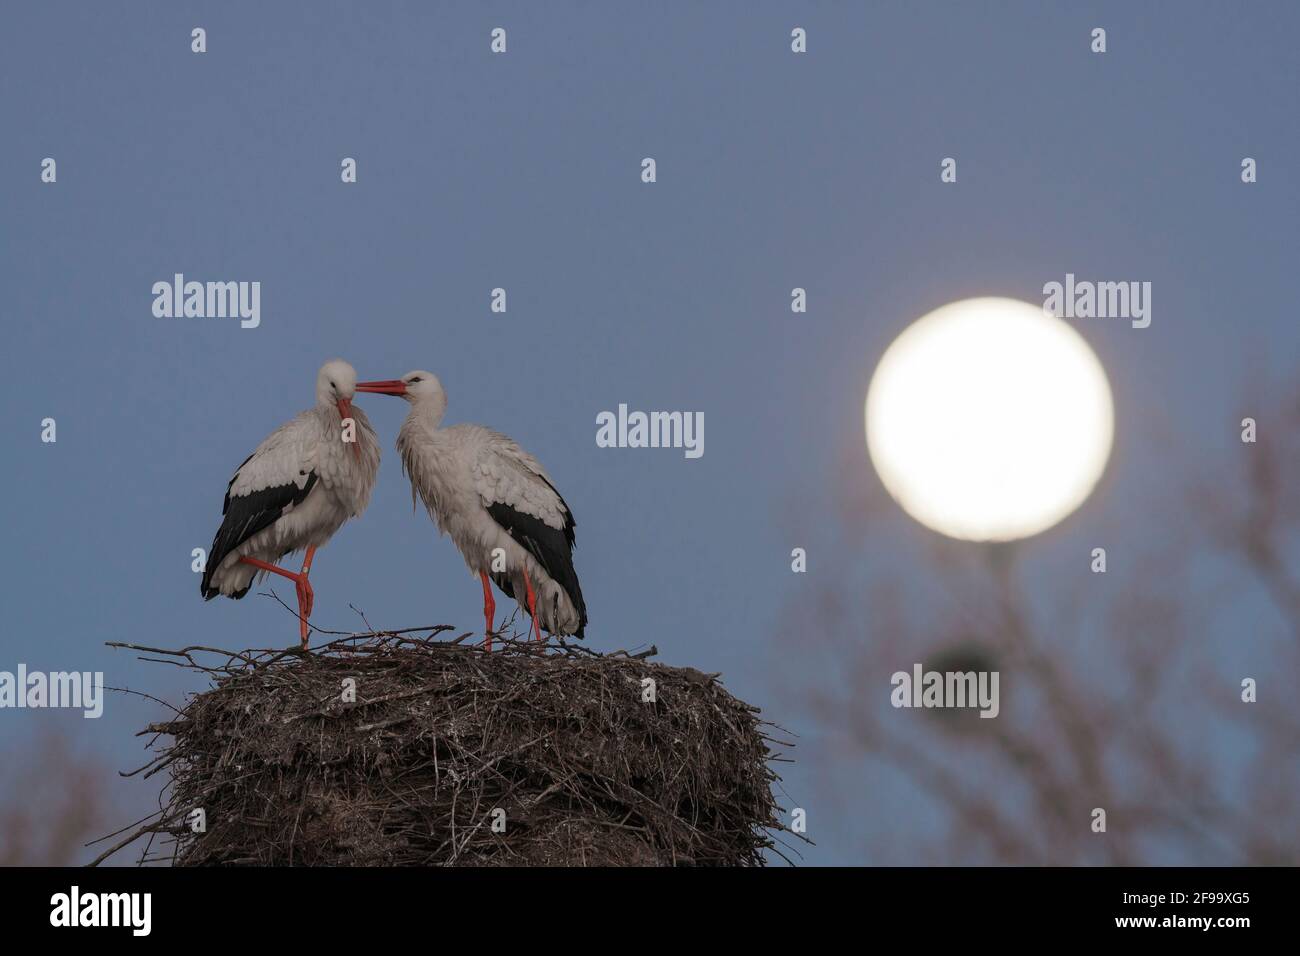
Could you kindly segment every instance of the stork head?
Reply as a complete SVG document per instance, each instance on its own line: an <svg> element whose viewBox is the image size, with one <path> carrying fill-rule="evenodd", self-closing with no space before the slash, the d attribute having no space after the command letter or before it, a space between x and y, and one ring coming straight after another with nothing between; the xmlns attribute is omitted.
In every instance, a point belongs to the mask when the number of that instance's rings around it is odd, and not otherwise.
<svg viewBox="0 0 1300 956"><path fill-rule="evenodd" d="M325 363L319 371L316 386L316 394L318 405L334 405L343 419L351 417L351 401L357 389L356 374L355 369L347 362L340 359L334 359Z"/></svg>
<svg viewBox="0 0 1300 956"><path fill-rule="evenodd" d="M346 360L334 359L323 364L318 374L316 389L318 403L322 405L333 405L337 408L341 422L352 417L351 401L356 391L356 371ZM354 441L352 447L354 457L360 462L360 446Z"/></svg>
<svg viewBox="0 0 1300 956"><path fill-rule="evenodd" d="M445 405L445 394L440 382L434 374L423 370L415 370L407 373L399 379L359 383L355 386L357 391L381 393L398 396L413 404L429 400L436 400Z"/></svg>

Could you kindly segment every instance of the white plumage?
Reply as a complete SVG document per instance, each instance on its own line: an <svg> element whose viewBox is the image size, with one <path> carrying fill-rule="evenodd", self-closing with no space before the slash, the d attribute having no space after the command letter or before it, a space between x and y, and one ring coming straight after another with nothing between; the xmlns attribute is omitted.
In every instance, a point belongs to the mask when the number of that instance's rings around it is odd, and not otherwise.
<svg viewBox="0 0 1300 956"><path fill-rule="evenodd" d="M302 639L306 639L313 595L307 576L315 549L324 545L349 517L359 517L368 505L379 465L380 453L377 437L364 412L351 406L356 384L355 369L340 359L322 365L316 383L317 404L272 432L238 468L229 483L223 509L224 520L213 541L201 587L205 600L220 595L242 599L255 579L271 570L295 581L299 596ZM302 571L296 574L273 567L283 556L302 549L309 551ZM352 419L352 441L345 441L344 419Z"/></svg>
<svg viewBox="0 0 1300 956"><path fill-rule="evenodd" d="M358 390L400 395L413 405L400 429L396 445L412 487L412 497L421 499L440 531L452 538L472 573L482 578L489 640L493 627L494 602L487 582L489 578L509 596L518 600L533 616L535 624L554 634L583 636L587 612L572 560L574 521L570 509L537 459L508 437L483 426L468 424L440 428L448 400L436 375L417 370L397 380L358 384Z"/></svg>

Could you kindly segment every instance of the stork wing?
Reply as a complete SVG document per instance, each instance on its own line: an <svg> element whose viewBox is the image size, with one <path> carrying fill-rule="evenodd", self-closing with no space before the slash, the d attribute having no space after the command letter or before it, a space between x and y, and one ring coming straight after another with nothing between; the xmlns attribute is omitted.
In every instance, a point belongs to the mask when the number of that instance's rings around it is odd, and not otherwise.
<svg viewBox="0 0 1300 956"><path fill-rule="evenodd" d="M229 481L223 505L223 520L211 547L201 585L203 597L208 600L219 592L210 585L211 576L228 554L304 500L319 479L315 457L319 442L318 428L309 413L302 413L269 435L239 467Z"/></svg>
<svg viewBox="0 0 1300 956"><path fill-rule="evenodd" d="M481 445L471 467L474 483L482 503L494 521L536 560L553 580L564 589L585 622L585 606L572 560L575 521L567 504L552 484L538 461L511 439L492 431L488 441ZM514 597L506 576L492 575L502 590Z"/></svg>
<svg viewBox="0 0 1300 956"><path fill-rule="evenodd" d="M490 508L495 505L503 506L523 516L532 518L550 529L561 532L566 543L571 547L574 540L574 522L567 504L551 483L540 463L511 439L498 433L489 431L487 441L480 445L472 465L472 474L476 489L484 506Z"/></svg>

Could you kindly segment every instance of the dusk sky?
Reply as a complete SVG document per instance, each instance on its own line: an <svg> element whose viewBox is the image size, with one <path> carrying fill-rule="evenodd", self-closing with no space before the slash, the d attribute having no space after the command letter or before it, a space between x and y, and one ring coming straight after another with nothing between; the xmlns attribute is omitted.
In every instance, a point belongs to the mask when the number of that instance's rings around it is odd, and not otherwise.
<svg viewBox="0 0 1300 956"><path fill-rule="evenodd" d="M1300 358L1296 302L1299 13L1295 4L757 4L400 4L24 4L6 12L0 47L0 278L6 339L0 366L5 433L2 669L104 671L106 683L174 701L204 686L189 674L104 647L106 641L238 648L293 643L297 622L268 597L202 602L190 552L211 543L229 475L272 428L312 404L317 367L342 356L367 380L428 368L448 390L448 422L480 422L509 434L541 459L577 516L576 564L589 610L588 644L601 650L658 646L661 662L722 672L726 688L801 736L783 786L793 804L811 808L806 863L871 863L843 809L819 811L812 763L823 744L787 693L826 665L783 613L830 570L815 546L835 532L846 467L877 484L863 438L863 398L881 352L914 319L954 299L993 294L1041 304L1044 284L1066 278L1152 283L1151 326L1100 318L1069 319L1100 357L1115 399L1116 443L1105 481L1072 519L1024 546L1024 579L1039 592L1053 592L1065 567L1083 567L1099 526L1120 555L1162 532L1143 509L1194 471L1218 472L1234 453L1253 387L1294 381ZM407 406L384 396L358 395L384 447L374 500L316 556L314 624L333 629L389 628L442 624L481 629L481 591L452 545L412 503L392 442ZM112 772L147 762L137 732L162 709L117 693L98 721L59 711L0 710L0 755L15 753L54 725ZM199 281L260 281L260 326L219 318L155 318L151 286L178 273ZM598 448L597 415L620 407L704 413L704 450ZM1284 627L1263 594L1246 594L1222 629L1224 664L1266 673L1270 662L1250 636ZM930 534L902 517L857 544L877 562L907 563ZM150 810L160 784L106 774L123 825ZM929 824L893 781L890 806ZM791 573L793 547L809 548L807 574ZM508 53L491 54L489 32L507 28ZM807 29L808 53L790 52L794 26ZM1106 28L1108 52L1090 52L1089 32ZM1257 159L1258 183L1241 182L1242 158ZM207 53L190 52L193 27L206 28ZM807 313L791 312L792 288L807 289ZM344 157L357 160L357 183L339 181ZM943 158L957 159L957 182L940 182ZM494 287L507 290L507 312L489 310ZM44 418L57 420L57 443L41 443ZM57 182L41 182L43 158L57 160ZM658 181L642 183L643 158L654 157Z"/></svg>

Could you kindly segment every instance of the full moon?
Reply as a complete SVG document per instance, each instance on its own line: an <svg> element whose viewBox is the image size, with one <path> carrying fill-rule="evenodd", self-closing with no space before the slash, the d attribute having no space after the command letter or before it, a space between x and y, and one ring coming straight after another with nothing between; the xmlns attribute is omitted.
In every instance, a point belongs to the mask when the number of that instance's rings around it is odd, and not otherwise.
<svg viewBox="0 0 1300 956"><path fill-rule="evenodd" d="M1060 522L1085 500L1105 470L1113 439L1114 415L1111 394L1104 370L1092 349L1072 327L1035 305L1013 299L988 297L957 301L925 315L902 332L883 354L872 378L865 403L867 445L873 463L886 488L905 511L923 525L954 538L975 541L1008 541L1034 535Z"/></svg>

